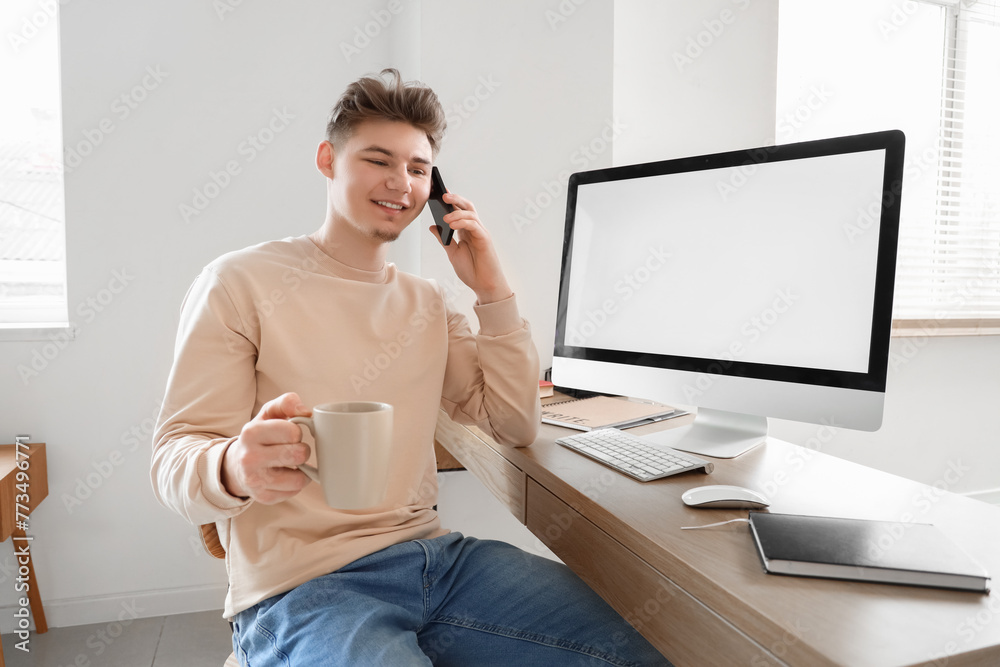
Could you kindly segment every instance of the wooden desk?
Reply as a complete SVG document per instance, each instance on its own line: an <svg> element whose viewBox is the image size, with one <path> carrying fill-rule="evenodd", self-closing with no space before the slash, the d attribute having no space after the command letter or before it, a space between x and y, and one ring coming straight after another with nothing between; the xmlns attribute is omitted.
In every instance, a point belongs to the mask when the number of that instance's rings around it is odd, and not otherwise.
<svg viewBox="0 0 1000 667"><path fill-rule="evenodd" d="M537 443L524 449L501 448L479 429L458 426L441 412L436 438L498 497L521 522L677 665L805 665L809 666L1000 665L1000 596L902 586L765 575L744 522L695 532L679 528L747 516L744 510L692 510L679 500L683 491L705 484L735 484L767 492L773 512L934 523L981 562L996 580L1000 575L1000 508L944 491L971 461L957 462L952 470L942 470L939 487L927 486L774 439L735 460L716 459L712 475L688 473L648 483L637 482L552 442L570 430L543 424ZM640 435L665 427L662 423L630 430ZM687 416L666 426L675 427L691 421ZM883 548L890 547L894 536L885 535Z"/></svg>
<svg viewBox="0 0 1000 667"><path fill-rule="evenodd" d="M30 541L23 527L18 527L18 520L24 520L48 494L45 443L20 444L20 456L17 445L0 445L0 543L13 536L15 553L15 574L23 566L27 571L27 590L16 593L16 599L27 597L35 624L35 633L46 633L47 625L30 554ZM4 664L2 649L0 644L0 667ZM26 556L19 555L22 549L29 552ZM18 461L27 469L19 468ZM18 478L18 472L27 473Z"/></svg>

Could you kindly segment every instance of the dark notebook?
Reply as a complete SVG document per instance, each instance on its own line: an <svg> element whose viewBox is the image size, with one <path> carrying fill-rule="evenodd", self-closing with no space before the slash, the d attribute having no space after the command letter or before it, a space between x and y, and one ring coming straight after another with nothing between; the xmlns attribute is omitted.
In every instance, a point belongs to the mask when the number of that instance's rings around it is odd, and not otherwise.
<svg viewBox="0 0 1000 667"><path fill-rule="evenodd" d="M984 569L934 525L750 512L750 525L757 549L765 569L768 573L934 587L984 592L989 591L990 577Z"/></svg>

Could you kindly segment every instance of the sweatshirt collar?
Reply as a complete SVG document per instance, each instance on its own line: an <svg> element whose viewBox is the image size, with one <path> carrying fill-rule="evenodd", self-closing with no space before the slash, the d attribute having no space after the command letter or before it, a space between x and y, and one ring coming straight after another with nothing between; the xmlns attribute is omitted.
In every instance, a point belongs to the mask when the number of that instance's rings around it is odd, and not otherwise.
<svg viewBox="0 0 1000 667"><path fill-rule="evenodd" d="M390 263L385 262L379 270L371 271L352 267L337 260L327 254L308 236L303 236L306 254L327 271L336 276L344 279L375 284L383 284L389 281L396 267Z"/></svg>

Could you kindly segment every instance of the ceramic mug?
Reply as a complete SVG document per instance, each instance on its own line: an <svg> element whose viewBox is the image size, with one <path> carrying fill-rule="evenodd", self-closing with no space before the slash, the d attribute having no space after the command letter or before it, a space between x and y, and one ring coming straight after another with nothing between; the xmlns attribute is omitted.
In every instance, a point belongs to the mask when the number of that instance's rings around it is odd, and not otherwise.
<svg viewBox="0 0 1000 667"><path fill-rule="evenodd" d="M364 401L351 401L324 404L314 407L312 417L293 417L289 421L309 428L315 440L316 467L304 464L297 467L322 486L326 502L331 508L348 510L368 508L383 503L387 486L390 451L393 439L393 407L387 403Z"/></svg>

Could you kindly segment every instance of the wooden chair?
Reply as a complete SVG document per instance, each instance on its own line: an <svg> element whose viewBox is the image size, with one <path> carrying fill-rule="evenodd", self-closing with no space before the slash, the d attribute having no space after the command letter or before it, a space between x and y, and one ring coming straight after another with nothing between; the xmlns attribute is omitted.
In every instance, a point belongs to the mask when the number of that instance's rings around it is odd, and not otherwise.
<svg viewBox="0 0 1000 667"><path fill-rule="evenodd" d="M222 545L215 524L206 524L200 526L200 533L203 546L209 555L221 559L225 559L225 550ZM222 667L239 667L239 663L234 653L231 653Z"/></svg>
<svg viewBox="0 0 1000 667"><path fill-rule="evenodd" d="M28 443L30 436L17 436L14 444L0 445L0 542L4 542L9 538L13 540L18 564L27 568L28 583L27 595L36 635L47 632L47 623L34 568L34 560L30 553L31 537L26 534L31 512L48 495L46 454L45 443ZM0 667L5 665L2 646L0 641Z"/></svg>

